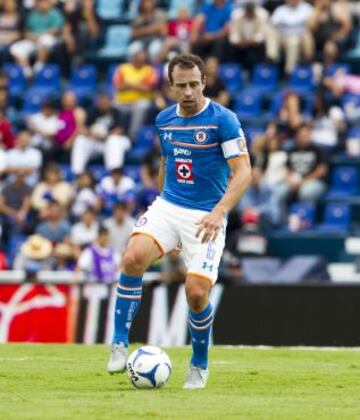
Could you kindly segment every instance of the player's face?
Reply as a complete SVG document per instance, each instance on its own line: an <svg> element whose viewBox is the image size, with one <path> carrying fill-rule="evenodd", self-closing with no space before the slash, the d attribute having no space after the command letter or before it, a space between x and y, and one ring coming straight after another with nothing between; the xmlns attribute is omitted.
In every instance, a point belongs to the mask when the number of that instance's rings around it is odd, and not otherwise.
<svg viewBox="0 0 360 420"><path fill-rule="evenodd" d="M175 100L180 104L181 113L187 116L190 116L200 111L205 103L205 98L203 95L203 91L205 87L205 80L202 81L200 69L196 66L189 69L184 69L178 66L175 66L172 73L173 81L172 90Z"/></svg>

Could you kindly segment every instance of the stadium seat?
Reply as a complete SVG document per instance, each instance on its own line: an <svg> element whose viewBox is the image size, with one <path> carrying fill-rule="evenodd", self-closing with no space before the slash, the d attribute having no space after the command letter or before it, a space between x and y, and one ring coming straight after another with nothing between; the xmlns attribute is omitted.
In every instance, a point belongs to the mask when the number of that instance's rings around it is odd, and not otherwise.
<svg viewBox="0 0 360 420"><path fill-rule="evenodd" d="M304 66L297 65L295 68L290 78L289 87L293 90L297 91L301 94L312 91L314 87L313 74L312 66Z"/></svg>
<svg viewBox="0 0 360 420"><path fill-rule="evenodd" d="M60 69L58 65L54 64L46 64L41 70L36 73L34 81L31 88L33 92L39 92L43 93L47 96L54 94L59 94L61 89L60 76Z"/></svg>
<svg viewBox="0 0 360 420"><path fill-rule="evenodd" d="M38 112L39 112L44 101L48 98L47 94L41 91L35 91L31 89L27 91L26 92L24 97L23 106L21 112L22 115L24 116Z"/></svg>
<svg viewBox="0 0 360 420"><path fill-rule="evenodd" d="M355 167L349 166L344 166L342 167L338 167L334 170L330 190L326 197L328 199L335 199L345 197L349 197L357 194L359 187L359 175L358 171Z"/></svg>
<svg viewBox="0 0 360 420"><path fill-rule="evenodd" d="M261 110L261 106L262 100L261 95L257 94L248 93L246 94L240 94L236 96L234 103L234 110L240 119L244 119L244 120L248 119L257 118L260 116Z"/></svg>
<svg viewBox="0 0 360 420"><path fill-rule="evenodd" d="M184 7L188 10L190 16L193 16L196 10L197 0L170 0L168 15L170 19L175 19L177 16L179 8Z"/></svg>
<svg viewBox="0 0 360 420"><path fill-rule="evenodd" d="M346 232L350 226L351 216L351 209L349 205L345 203L328 203L325 208L324 217L323 223L318 226L318 230L325 232Z"/></svg>
<svg viewBox="0 0 360 420"><path fill-rule="evenodd" d="M341 99L341 106L344 111L345 112L347 117L351 120L355 119L355 120L359 117L360 101L360 95L349 94L345 94Z"/></svg>
<svg viewBox="0 0 360 420"><path fill-rule="evenodd" d="M351 69L350 65L346 63L333 63L335 64L331 64L325 71L325 76L331 77L334 76L337 71L341 70L347 73L350 73Z"/></svg>
<svg viewBox="0 0 360 420"><path fill-rule="evenodd" d="M107 20L120 19L122 16L123 12L124 0L97 0L96 6L96 10L98 15L100 19Z"/></svg>
<svg viewBox="0 0 360 420"><path fill-rule="evenodd" d="M154 145L154 138L156 134L155 127L151 125L147 125L142 127L138 134L134 145L127 155L127 159L131 161L137 162L141 162L146 154Z"/></svg>
<svg viewBox="0 0 360 420"><path fill-rule="evenodd" d="M89 170L92 174L96 181L97 182L98 182L103 178L108 175L108 172L104 165L98 164L93 164L89 166Z"/></svg>
<svg viewBox="0 0 360 420"><path fill-rule="evenodd" d="M4 71L8 78L10 96L15 97L23 94L26 88L27 84L26 78L23 72L22 67L16 64L8 63L4 65Z"/></svg>
<svg viewBox="0 0 360 420"><path fill-rule="evenodd" d="M141 179L140 174L140 165L125 165L124 168L124 174L132 178L137 184L139 183Z"/></svg>
<svg viewBox="0 0 360 420"><path fill-rule="evenodd" d="M79 99L93 95L96 91L96 69L94 65L85 64L72 69L70 79L69 89L73 91Z"/></svg>
<svg viewBox="0 0 360 420"><path fill-rule="evenodd" d="M111 25L106 30L104 47L100 48L97 53L98 58L114 58L118 59L122 57L126 56L128 46L131 36L131 30L130 26L126 25Z"/></svg>
<svg viewBox="0 0 360 420"><path fill-rule="evenodd" d="M61 174L64 181L71 182L72 182L75 180L75 176L71 170L71 168L69 164L61 164L60 166L59 164Z"/></svg>
<svg viewBox="0 0 360 420"><path fill-rule="evenodd" d="M279 71L277 66L269 64L257 64L253 72L252 79L251 83L248 89L251 89L256 91L263 92L270 91L276 88L278 83L279 77Z"/></svg>
<svg viewBox="0 0 360 420"><path fill-rule="evenodd" d="M230 94L238 93L242 87L242 69L240 65L236 63L225 63L220 65L219 72L219 76L224 82Z"/></svg>
<svg viewBox="0 0 360 420"><path fill-rule="evenodd" d="M297 216L299 224L299 230L309 229L314 226L315 214L315 206L310 203L300 202L302 203L293 203L290 208L289 213L289 222L292 216ZM291 229L291 226L288 227Z"/></svg>

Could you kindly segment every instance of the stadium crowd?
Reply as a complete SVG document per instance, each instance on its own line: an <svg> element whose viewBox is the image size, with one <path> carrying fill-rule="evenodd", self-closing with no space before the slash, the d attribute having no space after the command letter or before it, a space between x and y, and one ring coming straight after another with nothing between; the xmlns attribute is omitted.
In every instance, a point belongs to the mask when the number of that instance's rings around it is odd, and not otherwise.
<svg viewBox="0 0 360 420"><path fill-rule="evenodd" d="M234 110L243 124L253 163L253 184L229 219L228 251L237 254L235 238L241 238L244 232L265 232L269 229L307 229L313 221L304 217L307 207L298 209L294 204L305 203L316 209L333 187L330 171L334 156L342 155L359 159L360 153L360 76L356 74L359 69L360 57L350 62L351 52L360 49L359 23L360 3L348 0L235 0L189 1L121 0L2 0L0 4L0 165L1 269L12 268L35 272L42 269L61 270L80 270L99 280L112 281L136 217L144 211L158 193L157 180L160 152L153 125L155 114L172 103L165 63L177 52L193 52L206 59L207 75L206 96ZM117 44L126 43L124 53L104 56L102 52L111 50L111 30L115 27L129 30L129 37L117 38ZM176 274L177 263L172 255L163 268ZM349 170L341 181L347 185Z"/></svg>

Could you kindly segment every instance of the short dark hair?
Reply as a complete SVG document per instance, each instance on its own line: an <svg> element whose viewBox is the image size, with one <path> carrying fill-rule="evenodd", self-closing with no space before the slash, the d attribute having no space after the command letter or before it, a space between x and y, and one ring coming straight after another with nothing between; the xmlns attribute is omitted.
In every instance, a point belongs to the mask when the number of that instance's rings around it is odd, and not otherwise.
<svg viewBox="0 0 360 420"><path fill-rule="evenodd" d="M192 54L179 54L170 60L168 67L168 77L171 84L173 84L173 79L172 74L175 66L178 66L183 69L191 69L195 67L199 68L201 74L201 78L203 81L206 75L205 64L203 60L199 56Z"/></svg>

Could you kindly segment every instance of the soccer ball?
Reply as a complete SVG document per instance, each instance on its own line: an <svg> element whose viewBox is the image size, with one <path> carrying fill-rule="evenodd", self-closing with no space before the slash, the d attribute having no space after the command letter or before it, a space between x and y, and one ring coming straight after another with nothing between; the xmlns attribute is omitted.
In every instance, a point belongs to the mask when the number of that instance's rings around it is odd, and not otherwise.
<svg viewBox="0 0 360 420"><path fill-rule="evenodd" d="M165 383L169 380L172 369L171 362L167 354L159 348L154 346L143 346L132 352L127 361L127 372L131 382L135 387L140 389L155 388L159 388L165 385Z"/></svg>

